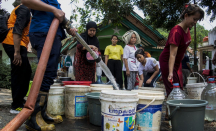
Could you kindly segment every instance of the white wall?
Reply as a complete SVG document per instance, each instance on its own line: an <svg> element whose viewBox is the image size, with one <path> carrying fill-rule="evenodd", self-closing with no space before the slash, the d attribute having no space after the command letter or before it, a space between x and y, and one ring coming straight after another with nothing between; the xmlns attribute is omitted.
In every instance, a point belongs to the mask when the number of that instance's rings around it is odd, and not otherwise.
<svg viewBox="0 0 216 131"><path fill-rule="evenodd" d="M208 35L208 39L209 45L214 45L214 41L216 40L216 29L214 30L209 32Z"/></svg>

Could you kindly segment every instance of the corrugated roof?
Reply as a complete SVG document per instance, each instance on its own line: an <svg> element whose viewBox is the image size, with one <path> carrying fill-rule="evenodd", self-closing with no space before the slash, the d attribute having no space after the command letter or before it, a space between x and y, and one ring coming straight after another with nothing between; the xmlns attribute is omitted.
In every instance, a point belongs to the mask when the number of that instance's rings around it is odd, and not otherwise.
<svg viewBox="0 0 216 131"><path fill-rule="evenodd" d="M131 13L132 17L133 16L142 23L149 29L153 32L155 33L153 34L156 34L159 38L163 39L167 39L156 30L151 26L145 23L144 19L137 14L138 13L132 12Z"/></svg>

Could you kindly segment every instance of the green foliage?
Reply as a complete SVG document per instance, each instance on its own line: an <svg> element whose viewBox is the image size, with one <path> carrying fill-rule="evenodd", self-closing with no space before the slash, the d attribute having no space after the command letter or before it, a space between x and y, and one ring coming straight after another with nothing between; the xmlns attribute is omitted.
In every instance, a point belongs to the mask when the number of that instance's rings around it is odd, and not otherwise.
<svg viewBox="0 0 216 131"><path fill-rule="evenodd" d="M10 64L6 64L9 63L5 60L1 60L3 61L0 61L0 70L1 68L0 73L0 88L5 88L10 89L11 88L11 84L10 79L11 81L11 74L10 76L11 72L11 68Z"/></svg>
<svg viewBox="0 0 216 131"><path fill-rule="evenodd" d="M166 38L168 38L169 33L166 29L160 28L158 28L157 31Z"/></svg>
<svg viewBox="0 0 216 131"><path fill-rule="evenodd" d="M141 10L143 10L144 15L149 17L148 22L148 24L153 26L155 28L163 28L169 30L173 27L178 23L180 22L180 21L179 17L182 12L182 11L184 4L189 2L189 0L138 0L137 5Z"/></svg>
<svg viewBox="0 0 216 131"><path fill-rule="evenodd" d="M33 62L29 65L31 65L32 72L30 81L31 80L32 82L37 68L37 63L35 62Z"/></svg>
<svg viewBox="0 0 216 131"><path fill-rule="evenodd" d="M210 31L207 30L201 25L197 23L196 26L196 34L197 48L199 44L200 45L201 45L203 41L203 38L206 36L208 36L208 32ZM190 31L191 36L192 40L190 46L191 47L194 49L194 26Z"/></svg>
<svg viewBox="0 0 216 131"><path fill-rule="evenodd" d="M207 8L206 13L207 11L207 15L211 15L210 21L213 22L215 20L216 14L216 0L200 0L200 1L199 5L204 8Z"/></svg>
<svg viewBox="0 0 216 131"><path fill-rule="evenodd" d="M85 28L86 23L90 21L101 22L106 25L111 22L115 25L119 25L121 20L122 20L123 16L128 15L133 9L133 1L136 1L134 0L85 0L85 7L79 8L81 7L76 6L76 10L80 15L81 17L79 23L80 23L80 27L78 27L79 32L82 32ZM77 14L75 13L74 12L70 19L77 20ZM72 4L76 4L75 5L79 2L77 1ZM93 19L94 18L96 19Z"/></svg>
<svg viewBox="0 0 216 131"><path fill-rule="evenodd" d="M0 70L1 68L0 73L0 88L5 88L10 89L11 87L11 68L10 64L7 63L11 63L10 62L6 60L2 60L1 62L0 60ZM36 70L37 66L37 63L35 62L33 62L29 65L31 65L32 72L31 76L31 80L33 80Z"/></svg>
<svg viewBox="0 0 216 131"><path fill-rule="evenodd" d="M183 9L185 3L194 3L194 0L84 0L84 7L75 9L75 11L79 12L81 17L80 21L81 27L82 25L81 30L85 27L86 23L90 20L92 20L92 16L94 16L94 21L98 22L102 21L106 26L109 22L112 22L112 24L119 24L122 19L125 15L127 15L133 10L134 6L136 6L143 11L145 17L149 16L147 20L146 18L147 24L151 25L155 28L163 28L169 30L181 21L180 20L179 18L181 13L182 13ZM207 7L207 13L209 16L212 12L211 20L212 22L215 18L216 14L216 0L196 0L195 2L199 3L199 5L203 7ZM73 13L74 15L70 18L76 20L77 20L77 14ZM77 5L75 4L79 1L77 0L72 0L73 4Z"/></svg>

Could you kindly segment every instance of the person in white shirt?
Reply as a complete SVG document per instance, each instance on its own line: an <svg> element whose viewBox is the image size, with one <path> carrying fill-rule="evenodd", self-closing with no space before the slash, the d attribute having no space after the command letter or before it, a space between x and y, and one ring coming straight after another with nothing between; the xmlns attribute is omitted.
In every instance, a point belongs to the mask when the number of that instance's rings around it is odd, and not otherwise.
<svg viewBox="0 0 216 131"><path fill-rule="evenodd" d="M143 84L144 81L144 87L154 87L154 83L156 78L157 78L160 73L160 68L159 63L156 59L151 57L152 58L145 58L145 55L143 50L140 49L135 52L135 56L136 58L140 63L138 67L139 76L140 76L139 86L140 88ZM143 72L146 72L145 79L143 76Z"/></svg>
<svg viewBox="0 0 216 131"><path fill-rule="evenodd" d="M124 48L123 61L124 62L123 67L124 74L125 80L125 87L127 90L131 90L135 88L136 76L136 74L138 70L138 62L135 57L135 52L137 49L135 45L135 44L139 44L141 42L140 39L139 35L136 31L130 30L125 33L122 38L126 45Z"/></svg>

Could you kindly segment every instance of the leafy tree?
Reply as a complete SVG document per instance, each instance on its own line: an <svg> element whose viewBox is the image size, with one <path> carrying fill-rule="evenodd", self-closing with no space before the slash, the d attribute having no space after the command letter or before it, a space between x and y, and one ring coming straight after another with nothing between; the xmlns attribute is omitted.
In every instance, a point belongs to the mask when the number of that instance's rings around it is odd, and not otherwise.
<svg viewBox="0 0 216 131"><path fill-rule="evenodd" d="M207 8L206 13L207 11L207 15L211 15L210 21L213 22L215 20L216 12L216 7L215 9L216 5L216 0L199 0L200 3L198 4L202 7Z"/></svg>
<svg viewBox="0 0 216 131"><path fill-rule="evenodd" d="M169 33L166 29L160 28L158 28L157 31L166 38L168 38Z"/></svg>
<svg viewBox="0 0 216 131"><path fill-rule="evenodd" d="M155 28L163 28L169 30L173 27L178 23L180 22L180 21L179 17L182 12L184 4L189 2L194 3L194 0L85 0L85 8L77 8L77 10L80 14L81 18L80 23L82 27L85 27L86 22L90 20L92 16L96 17L95 21L101 21L105 24L109 23L110 21L114 24L119 24L122 19L125 15L127 15L133 10L134 6L136 6L143 11L144 15L149 17L149 19L146 19L147 23ZM196 0L196 2L200 4L199 5L203 7L207 7L207 14L211 14L212 11L212 16L210 20L212 21L215 19L216 11L216 0ZM74 18L78 17L75 14L70 18ZM73 4L77 2L77 0L72 0Z"/></svg>
<svg viewBox="0 0 216 131"><path fill-rule="evenodd" d="M101 22L102 20L102 24L107 24L111 22L116 25L120 25L120 21L122 20L123 16L127 15L132 11L134 6L133 2L137 0L85 0L85 7L79 8L81 7L76 6L76 11L79 12L79 13L81 17L79 22L81 26L77 29L82 30L83 30L87 22L91 20L98 22ZM71 19L77 20L77 14L75 13L72 14ZM72 1L72 3L76 5L78 2L79 1L73 0ZM96 19L93 19L94 18Z"/></svg>
<svg viewBox="0 0 216 131"><path fill-rule="evenodd" d="M209 31L207 30L201 25L197 23L196 26L196 37L197 45L196 45L198 48L198 45L202 44L203 40L204 37L209 35L208 34ZM194 49L194 26L190 31L191 36L192 40L190 46L191 47Z"/></svg>
<svg viewBox="0 0 216 131"><path fill-rule="evenodd" d="M169 30L173 27L178 23L180 22L180 19L179 19L181 12L182 14L183 6L184 4L189 2L189 0L140 0L137 2L137 6L142 10L143 10L144 16L148 16L149 18L147 21L149 25L151 25L155 28L164 28L168 30Z"/></svg>

